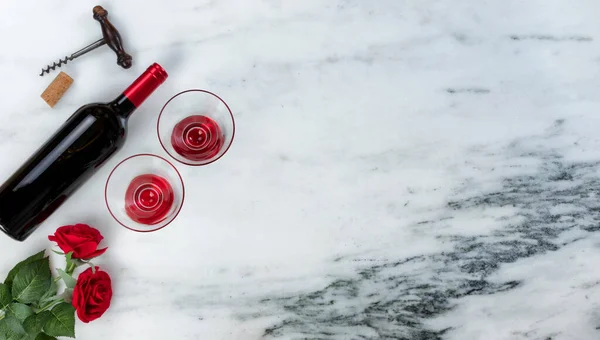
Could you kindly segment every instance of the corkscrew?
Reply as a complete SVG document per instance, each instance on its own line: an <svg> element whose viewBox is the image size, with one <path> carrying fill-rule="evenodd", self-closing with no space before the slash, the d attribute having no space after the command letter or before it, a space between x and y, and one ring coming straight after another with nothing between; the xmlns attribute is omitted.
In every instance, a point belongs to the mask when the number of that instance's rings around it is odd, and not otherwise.
<svg viewBox="0 0 600 340"><path fill-rule="evenodd" d="M93 17L100 23L102 31L103 38L64 58L42 69L40 76L42 76L54 70L83 55L104 45L108 45L117 55L117 64L126 69L130 68L132 65L132 57L124 51L121 35L118 31L111 23L108 19L108 12L102 6L95 6L93 9Z"/></svg>

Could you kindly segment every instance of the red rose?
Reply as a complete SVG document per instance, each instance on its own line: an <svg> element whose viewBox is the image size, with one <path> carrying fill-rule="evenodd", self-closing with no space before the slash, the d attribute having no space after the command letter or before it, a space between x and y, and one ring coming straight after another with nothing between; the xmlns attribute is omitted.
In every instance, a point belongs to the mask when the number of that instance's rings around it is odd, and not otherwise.
<svg viewBox="0 0 600 340"><path fill-rule="evenodd" d="M102 241L103 237L98 230L85 224L77 224L70 226L63 226L57 229L54 235L48 236L49 240L57 243L57 244L65 254L73 251L72 258L79 259L90 259L102 255L108 248L98 249L98 244Z"/></svg>
<svg viewBox="0 0 600 340"><path fill-rule="evenodd" d="M73 294L72 304L75 308L79 319L85 323L92 321L101 317L109 307L112 296L111 278L105 271L100 271L97 266L94 274L91 267L79 275Z"/></svg>

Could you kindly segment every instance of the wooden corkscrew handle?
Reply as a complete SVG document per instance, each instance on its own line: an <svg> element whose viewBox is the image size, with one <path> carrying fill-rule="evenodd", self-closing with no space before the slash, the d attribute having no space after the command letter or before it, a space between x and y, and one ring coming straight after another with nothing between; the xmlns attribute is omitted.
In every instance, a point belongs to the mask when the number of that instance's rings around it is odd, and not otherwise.
<svg viewBox="0 0 600 340"><path fill-rule="evenodd" d="M130 68L132 65L132 57L126 53L123 47L122 39L118 31L111 23L108 19L108 12L101 6L95 6L93 9L93 16L101 25L104 43L106 43L117 55L117 64L126 69Z"/></svg>

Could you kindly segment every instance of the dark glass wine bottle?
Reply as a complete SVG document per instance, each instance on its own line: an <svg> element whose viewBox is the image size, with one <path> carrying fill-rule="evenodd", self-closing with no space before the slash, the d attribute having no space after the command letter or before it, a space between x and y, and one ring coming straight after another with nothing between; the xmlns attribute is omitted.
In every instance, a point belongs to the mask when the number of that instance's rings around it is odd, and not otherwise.
<svg viewBox="0 0 600 340"><path fill-rule="evenodd" d="M85 105L75 112L43 146L20 167L0 188L0 229L15 240L23 241L93 174L112 155L124 144L128 119L132 112L164 82L168 75L162 67L155 63L118 97L110 103Z"/></svg>

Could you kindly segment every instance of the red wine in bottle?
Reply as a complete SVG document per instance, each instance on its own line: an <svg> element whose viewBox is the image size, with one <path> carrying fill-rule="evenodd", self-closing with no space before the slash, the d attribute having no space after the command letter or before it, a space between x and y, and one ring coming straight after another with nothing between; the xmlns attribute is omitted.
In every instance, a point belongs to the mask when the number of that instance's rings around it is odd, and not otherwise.
<svg viewBox="0 0 600 340"><path fill-rule="evenodd" d="M0 188L0 230L16 240L23 241L93 174L108 159L124 144L129 116L165 81L168 75L162 67L155 63L119 96L111 102L85 105L75 112L46 143L21 166Z"/></svg>

